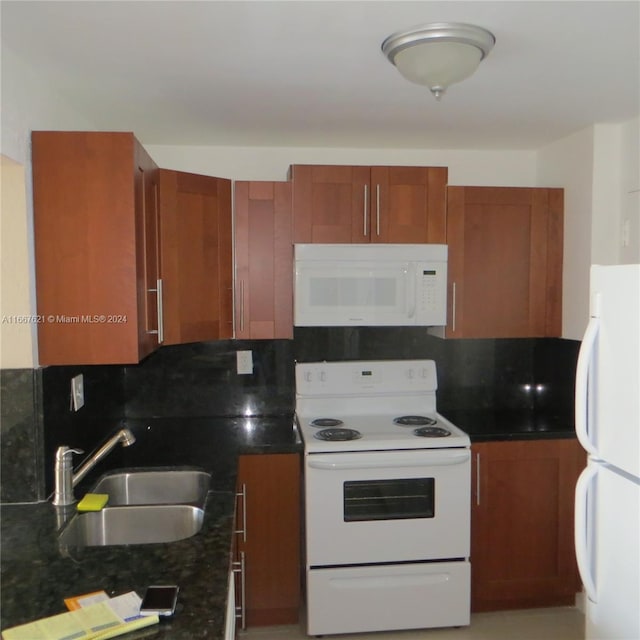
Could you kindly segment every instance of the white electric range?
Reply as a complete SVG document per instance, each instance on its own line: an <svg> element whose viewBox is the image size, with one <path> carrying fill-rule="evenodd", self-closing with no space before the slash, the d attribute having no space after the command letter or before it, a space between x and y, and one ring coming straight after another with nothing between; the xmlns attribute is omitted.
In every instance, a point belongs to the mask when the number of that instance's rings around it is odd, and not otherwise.
<svg viewBox="0 0 640 640"><path fill-rule="evenodd" d="M311 635L469 625L470 612L470 564L469 560L470 518L470 440L464 432L436 412L437 377L435 363L430 360L297 363L296 367L296 417L304 442L306 583L307 591L307 632Z"/></svg>

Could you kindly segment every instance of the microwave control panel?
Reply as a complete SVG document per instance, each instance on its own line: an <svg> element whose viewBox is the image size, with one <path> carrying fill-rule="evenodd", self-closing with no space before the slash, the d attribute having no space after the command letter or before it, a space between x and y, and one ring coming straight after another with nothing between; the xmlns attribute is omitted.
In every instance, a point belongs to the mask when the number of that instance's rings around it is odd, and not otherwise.
<svg viewBox="0 0 640 640"><path fill-rule="evenodd" d="M417 277L417 288L416 313L417 319L428 318L430 324L446 324L446 290L447 284L446 263L438 263L440 264L426 265L422 264L418 266Z"/></svg>

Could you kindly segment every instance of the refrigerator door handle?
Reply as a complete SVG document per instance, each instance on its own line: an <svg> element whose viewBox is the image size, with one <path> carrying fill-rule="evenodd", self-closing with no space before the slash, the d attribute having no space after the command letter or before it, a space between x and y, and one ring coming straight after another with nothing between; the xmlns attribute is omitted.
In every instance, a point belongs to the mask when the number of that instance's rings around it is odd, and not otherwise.
<svg viewBox="0 0 640 640"><path fill-rule="evenodd" d="M575 429L578 440L584 449L590 454L597 457L598 453L595 445L589 437L588 395L589 375L589 369L600 324L599 317L591 317L586 330L580 347L576 369L575 400Z"/></svg>
<svg viewBox="0 0 640 640"><path fill-rule="evenodd" d="M589 489L598 472L598 466L594 464L589 464L580 475L576 485L575 495L574 530L576 557L579 572L587 596L592 602L597 603L597 591L591 564L591 554L589 548L587 517L589 517L588 511Z"/></svg>

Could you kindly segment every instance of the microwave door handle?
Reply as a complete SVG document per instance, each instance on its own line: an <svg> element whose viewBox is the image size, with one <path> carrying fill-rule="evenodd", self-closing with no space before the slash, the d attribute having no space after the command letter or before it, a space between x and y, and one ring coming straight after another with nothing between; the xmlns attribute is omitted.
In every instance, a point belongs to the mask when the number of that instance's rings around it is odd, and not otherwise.
<svg viewBox="0 0 640 640"><path fill-rule="evenodd" d="M407 270L405 273L405 277L407 285L407 317L412 319L415 315L416 309L416 296L417 294L416 289L417 285L416 268L414 264L409 264Z"/></svg>

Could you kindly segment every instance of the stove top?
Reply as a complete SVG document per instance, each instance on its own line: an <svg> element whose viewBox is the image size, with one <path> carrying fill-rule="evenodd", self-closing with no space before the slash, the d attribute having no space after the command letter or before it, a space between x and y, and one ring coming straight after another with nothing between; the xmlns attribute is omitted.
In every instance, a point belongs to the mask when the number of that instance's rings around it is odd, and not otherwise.
<svg viewBox="0 0 640 640"><path fill-rule="evenodd" d="M437 382L435 364L432 360L412 360L408 361L367 361L304 363L296 363L296 417L307 453L447 448L470 447L469 436L436 411L436 396Z"/></svg>
<svg viewBox="0 0 640 640"><path fill-rule="evenodd" d="M342 417L340 426L314 426L313 421L319 419L322 425L328 418L312 415L304 415L298 412L296 416L307 452L386 450L467 447L471 444L466 433L438 414L430 414L428 418L432 424L417 427L412 424L407 426L397 424L394 420L398 415L363 414Z"/></svg>

